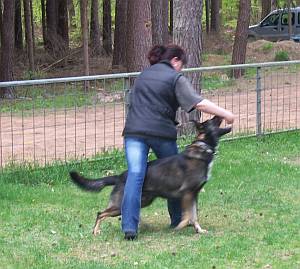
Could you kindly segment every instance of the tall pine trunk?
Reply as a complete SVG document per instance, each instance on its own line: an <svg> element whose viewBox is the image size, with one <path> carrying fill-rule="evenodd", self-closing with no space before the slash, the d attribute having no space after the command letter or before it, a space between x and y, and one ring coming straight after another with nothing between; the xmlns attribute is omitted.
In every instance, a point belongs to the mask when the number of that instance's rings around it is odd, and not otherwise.
<svg viewBox="0 0 300 269"><path fill-rule="evenodd" d="M69 36L68 17L68 5L67 0L55 0L59 2L57 2L57 12L58 16L57 23L57 33L60 38L61 42L61 49L65 54L69 49Z"/></svg>
<svg viewBox="0 0 300 269"><path fill-rule="evenodd" d="M35 34L34 19L33 7L33 3L32 1L34 0L30 0L30 4L31 16L31 26L32 32L33 48L33 56L35 52Z"/></svg>
<svg viewBox="0 0 300 269"><path fill-rule="evenodd" d="M112 41L111 22L111 1L109 0L103 0L103 46L104 50L107 55L111 55L112 53Z"/></svg>
<svg viewBox="0 0 300 269"><path fill-rule="evenodd" d="M169 0L169 34L173 39L173 0Z"/></svg>
<svg viewBox="0 0 300 269"><path fill-rule="evenodd" d="M46 27L47 31L46 38L46 47L49 53L53 55L53 56L57 53L58 49L57 50L58 43L56 31L57 27L57 20L56 5L56 1L54 0L46 0Z"/></svg>
<svg viewBox="0 0 300 269"><path fill-rule="evenodd" d="M75 9L74 5L73 0L67 0L69 20L69 25L71 28L75 28L76 27L76 23L74 21L75 15L76 17Z"/></svg>
<svg viewBox="0 0 300 269"><path fill-rule="evenodd" d="M214 34L218 34L220 29L220 0L213 0L211 3L211 24L210 29Z"/></svg>
<svg viewBox="0 0 300 269"><path fill-rule="evenodd" d="M206 33L209 34L210 30L210 0L205 0L205 13L206 17L205 15L206 21Z"/></svg>
<svg viewBox="0 0 300 269"><path fill-rule="evenodd" d="M1 50L0 73L0 81L13 81L13 73L14 51L14 42L15 44L14 35L14 31L15 9L15 0L4 0L3 11L3 18L6 18L2 20ZM0 98L14 98L13 90L8 87L4 88L0 88Z"/></svg>
<svg viewBox="0 0 300 269"><path fill-rule="evenodd" d="M162 44L168 44L169 37L168 30L168 0L151 0L151 10L152 32L152 41L153 45Z"/></svg>
<svg viewBox="0 0 300 269"><path fill-rule="evenodd" d="M29 70L32 71L34 70L34 55L33 50L34 52L32 33L32 27L31 18L32 16L31 11L30 4L29 0L23 0L24 11L25 25L25 29L26 47L29 64Z"/></svg>
<svg viewBox="0 0 300 269"><path fill-rule="evenodd" d="M15 48L19 50L23 50L23 37L22 20L21 4L21 0L15 0Z"/></svg>
<svg viewBox="0 0 300 269"><path fill-rule="evenodd" d="M1 41L2 29L2 0L0 0L0 43ZM0 49L1 47L1 43L0 44Z"/></svg>
<svg viewBox="0 0 300 269"><path fill-rule="evenodd" d="M128 0L127 17L127 33L126 56L127 68L128 72L136 71L140 71L149 65L147 57L147 54L152 45L151 20L151 0Z"/></svg>
<svg viewBox="0 0 300 269"><path fill-rule="evenodd" d="M202 49L202 28L201 24L203 7L202 1L186 0L187 1L174 0L174 30L173 37L174 43L179 45L185 49L188 61L186 68L187 67L200 67L202 63L201 59ZM184 132L184 128L188 125L187 123L190 119L199 120L200 115L196 110L188 115L183 111L179 110L177 114L178 115L177 120L182 123L183 130L178 130ZM200 83L201 77L201 73L197 72L187 74L187 76L191 82L193 86L198 93L201 93L201 87Z"/></svg>
<svg viewBox="0 0 300 269"><path fill-rule="evenodd" d="M41 7L42 23L42 31L43 39L44 49L47 49L47 35L46 18L46 11L45 0L41 0Z"/></svg>
<svg viewBox="0 0 300 269"><path fill-rule="evenodd" d="M127 20L127 10L128 0L116 0L115 15L115 24L114 41L113 58L112 62L112 66L116 66L121 65L126 66L126 38Z"/></svg>
<svg viewBox="0 0 300 269"><path fill-rule="evenodd" d="M102 51L101 43L101 39L100 28L98 10L99 12L99 0L92 0L91 3L91 13L90 32L90 39L91 51L93 55L101 55Z"/></svg>
<svg viewBox="0 0 300 269"><path fill-rule="evenodd" d="M201 57L202 49L202 28L201 24L202 16L202 12L203 7L202 5L202 1L185 0L187 1L174 0L174 32L173 37L174 43L179 45L185 49L188 58L188 62L187 67L200 67L202 63ZM189 76L196 90L200 93L200 78L199 73Z"/></svg>
<svg viewBox="0 0 300 269"><path fill-rule="evenodd" d="M247 38L248 36L248 29L250 21L251 0L240 0L239 11L237 25L234 42L233 48L232 59L232 64L244 64L246 59ZM242 76L244 71L243 69L234 69L233 72L233 77L238 78Z"/></svg>
<svg viewBox="0 0 300 269"><path fill-rule="evenodd" d="M271 0L261 0L262 8L261 19L265 18L270 12L271 10Z"/></svg>
<svg viewBox="0 0 300 269"><path fill-rule="evenodd" d="M84 75L88 76L89 74L89 59L88 34L88 10L87 6L88 4L88 0L80 0L80 7L81 27L82 33L83 53L83 59ZM87 82L86 85L87 87Z"/></svg>

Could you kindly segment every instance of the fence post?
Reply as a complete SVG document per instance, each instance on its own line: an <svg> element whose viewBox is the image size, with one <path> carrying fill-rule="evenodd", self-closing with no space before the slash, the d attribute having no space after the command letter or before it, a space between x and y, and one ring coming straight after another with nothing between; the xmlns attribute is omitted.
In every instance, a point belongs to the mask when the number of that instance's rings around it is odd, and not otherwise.
<svg viewBox="0 0 300 269"><path fill-rule="evenodd" d="M125 120L126 118L128 113L130 102L130 77L126 77L124 78L125 80L125 84L124 82L125 90L124 88L125 92Z"/></svg>
<svg viewBox="0 0 300 269"><path fill-rule="evenodd" d="M256 136L258 136L258 137L262 135L262 131L261 112L261 90L262 92L261 83L261 67L257 67L256 74Z"/></svg>

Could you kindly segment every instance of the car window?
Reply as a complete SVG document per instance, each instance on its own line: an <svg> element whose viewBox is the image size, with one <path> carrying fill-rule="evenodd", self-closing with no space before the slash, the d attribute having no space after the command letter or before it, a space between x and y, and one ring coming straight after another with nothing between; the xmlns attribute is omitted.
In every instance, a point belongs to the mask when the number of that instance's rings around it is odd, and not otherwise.
<svg viewBox="0 0 300 269"><path fill-rule="evenodd" d="M300 11L298 14L298 24L300 24Z"/></svg>
<svg viewBox="0 0 300 269"><path fill-rule="evenodd" d="M274 26L278 25L279 18L279 14L273 14L267 17L262 21L261 26Z"/></svg>
<svg viewBox="0 0 300 269"><path fill-rule="evenodd" d="M281 25L288 25L288 13L283 13L281 19ZM292 20L292 25L294 25L295 21L295 14L293 11L292 15L292 19L291 22Z"/></svg>

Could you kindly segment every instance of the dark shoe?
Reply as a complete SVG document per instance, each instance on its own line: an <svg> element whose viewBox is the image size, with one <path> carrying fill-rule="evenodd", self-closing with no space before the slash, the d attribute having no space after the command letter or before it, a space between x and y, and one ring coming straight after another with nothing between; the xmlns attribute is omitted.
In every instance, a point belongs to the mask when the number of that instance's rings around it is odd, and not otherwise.
<svg viewBox="0 0 300 269"><path fill-rule="evenodd" d="M124 239L130 241L136 240L137 238L137 233L133 232L125 232L125 234Z"/></svg>

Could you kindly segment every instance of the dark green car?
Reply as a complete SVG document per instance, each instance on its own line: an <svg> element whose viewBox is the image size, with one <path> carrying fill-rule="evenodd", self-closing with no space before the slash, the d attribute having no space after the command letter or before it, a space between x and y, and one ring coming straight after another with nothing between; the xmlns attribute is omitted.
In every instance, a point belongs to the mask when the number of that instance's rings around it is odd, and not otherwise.
<svg viewBox="0 0 300 269"><path fill-rule="evenodd" d="M256 40L259 39L263 39L271 41L287 40L291 39L296 41L300 35L300 7L290 8L291 14L291 34L289 34L289 14L288 9L279 9L273 11L262 20L259 24L250 26L248 33L248 38Z"/></svg>

